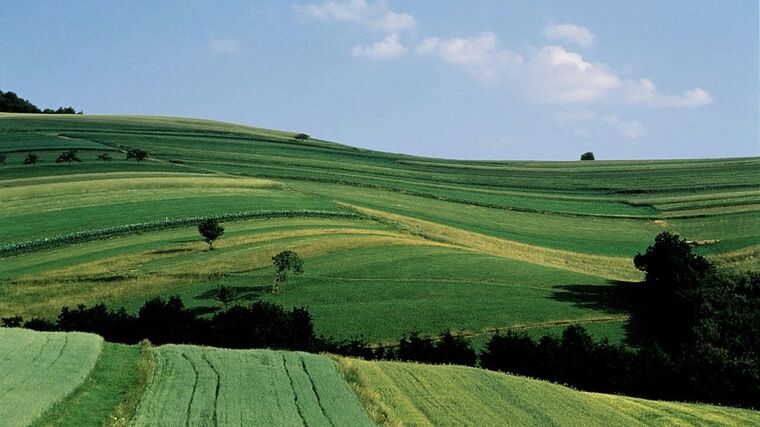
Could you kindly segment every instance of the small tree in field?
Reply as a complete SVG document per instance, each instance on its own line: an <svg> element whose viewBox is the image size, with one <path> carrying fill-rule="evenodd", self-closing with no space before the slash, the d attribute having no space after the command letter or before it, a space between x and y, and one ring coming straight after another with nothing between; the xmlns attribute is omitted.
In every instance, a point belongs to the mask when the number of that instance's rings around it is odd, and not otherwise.
<svg viewBox="0 0 760 427"><path fill-rule="evenodd" d="M309 139L311 137L307 134L303 133L298 133L300 134L295 135L294 139L298 140L299 141L305 141Z"/></svg>
<svg viewBox="0 0 760 427"><path fill-rule="evenodd" d="M102 161L111 161L112 159L112 158L109 153L101 153L97 155L97 158Z"/></svg>
<svg viewBox="0 0 760 427"><path fill-rule="evenodd" d="M34 166L39 160L39 156L35 154L31 153L29 153L23 162L26 165L30 165Z"/></svg>
<svg viewBox="0 0 760 427"><path fill-rule="evenodd" d="M0 164L3 164L4 166L6 159L7 161L7 155L3 154L0 154Z"/></svg>
<svg viewBox="0 0 760 427"><path fill-rule="evenodd" d="M136 148L133 148L128 150L126 154L126 158L127 160L132 159L136 160L138 162L145 160L148 158L148 153L144 150Z"/></svg>
<svg viewBox="0 0 760 427"><path fill-rule="evenodd" d="M591 152L586 152L581 155L580 160L584 161L595 160L595 157L593 153Z"/></svg>
<svg viewBox="0 0 760 427"><path fill-rule="evenodd" d="M219 302L226 308L236 299L236 295L234 289L227 286L221 285L217 285L216 289L213 292L213 299Z"/></svg>
<svg viewBox="0 0 760 427"><path fill-rule="evenodd" d="M209 250L213 250L213 241L220 237L224 232L224 227L220 225L216 219L210 218L200 222L198 225L198 229L199 233L203 238L205 242L209 245Z"/></svg>
<svg viewBox="0 0 760 427"><path fill-rule="evenodd" d="M69 149L60 154L56 159L56 162L59 163L66 162L70 164L73 162L81 162L77 154L77 150Z"/></svg>
<svg viewBox="0 0 760 427"><path fill-rule="evenodd" d="M287 281L289 272L299 274L303 272L303 261L294 251L287 250L279 253L272 258L272 260L276 270L276 274L272 286L272 293L277 295L280 291L278 283Z"/></svg>

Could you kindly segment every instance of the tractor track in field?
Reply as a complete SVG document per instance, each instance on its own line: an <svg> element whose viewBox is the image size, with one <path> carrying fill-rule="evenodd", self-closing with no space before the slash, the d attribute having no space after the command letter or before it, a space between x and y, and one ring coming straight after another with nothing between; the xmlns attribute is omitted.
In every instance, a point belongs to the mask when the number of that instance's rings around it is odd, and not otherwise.
<svg viewBox="0 0 760 427"><path fill-rule="evenodd" d="M309 379L310 385L311 385L311 389L316 399L323 416L327 419L331 426L335 426L334 422L330 418L321 401L320 397L313 379L306 366L304 357L300 357L301 365L303 370Z"/></svg>
<svg viewBox="0 0 760 427"><path fill-rule="evenodd" d="M216 377L214 400L213 425L218 427L218 415L217 411L219 399L221 380L221 376L210 360L207 357L205 351L201 356L206 363L207 363L209 367L214 373Z"/></svg>
<svg viewBox="0 0 760 427"><path fill-rule="evenodd" d="M298 394L297 394L295 385L293 381L292 376L289 369L287 365L287 361L284 353L281 354L282 358L283 367L288 378L291 389L293 393L294 404L303 426L307 426L306 419L304 415L303 411L299 403Z"/></svg>
<svg viewBox="0 0 760 427"><path fill-rule="evenodd" d="M190 358L182 351L181 355L189 364L194 373L194 382L190 398L187 405L185 423L186 427L190 427L191 415L191 410L192 404L195 398L195 395L199 381L199 374L197 369Z"/></svg>

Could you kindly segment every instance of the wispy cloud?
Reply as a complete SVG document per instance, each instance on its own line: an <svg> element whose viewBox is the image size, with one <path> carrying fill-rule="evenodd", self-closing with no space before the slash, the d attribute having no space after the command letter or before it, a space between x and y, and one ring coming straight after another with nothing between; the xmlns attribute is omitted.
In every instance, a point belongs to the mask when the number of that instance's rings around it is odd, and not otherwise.
<svg viewBox="0 0 760 427"><path fill-rule="evenodd" d="M581 109L579 110L561 111L555 114L555 119L558 124L563 125L574 126L573 134L579 137L589 137L592 133L587 127L610 127L623 137L630 140L638 139L645 135L646 131L643 125L638 120L623 120L615 114L598 114L592 110L588 109Z"/></svg>
<svg viewBox="0 0 760 427"><path fill-rule="evenodd" d="M626 100L631 103L636 104L641 104L653 106L677 108L694 108L710 104L713 102L712 96L706 91L700 87L686 91L680 95L666 95L658 92L654 83L650 79L642 78L638 82L632 81L627 82L626 87Z"/></svg>
<svg viewBox="0 0 760 427"><path fill-rule="evenodd" d="M416 25L416 19L410 14L391 10L384 1L350 0L328 0L320 3L301 5L295 5L294 10L300 14L327 21L349 22L361 25L371 30L392 33L414 29Z"/></svg>
<svg viewBox="0 0 760 427"><path fill-rule="evenodd" d="M221 38L212 40L208 45L208 48L214 52L226 54L237 54L240 50L241 44L239 40L235 38Z"/></svg>
<svg viewBox="0 0 760 427"><path fill-rule="evenodd" d="M383 40L368 46L357 45L352 50L352 54L357 57L364 57L374 59L390 59L395 58L405 53L407 49L399 43L398 34L393 33L386 36Z"/></svg>
<svg viewBox="0 0 760 427"><path fill-rule="evenodd" d="M561 24L555 24L547 25L544 29L545 36L551 40L563 40L568 41L583 47L589 47L593 45L596 39L594 34L590 30L585 27L570 23L565 23Z"/></svg>

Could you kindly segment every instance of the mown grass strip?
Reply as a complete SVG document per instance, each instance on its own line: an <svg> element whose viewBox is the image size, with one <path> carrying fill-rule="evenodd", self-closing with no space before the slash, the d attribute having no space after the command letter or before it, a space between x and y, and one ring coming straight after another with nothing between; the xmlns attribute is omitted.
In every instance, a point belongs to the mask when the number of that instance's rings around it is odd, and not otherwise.
<svg viewBox="0 0 760 427"><path fill-rule="evenodd" d="M198 216L179 218L170 218L158 221L123 225L96 230L74 232L45 238L22 242L12 243L0 246L0 258L66 246L114 237L132 234L165 230L195 225L203 220L211 218L221 221L233 221L255 219L291 218L296 217L348 219L358 219L362 216L352 212L304 210L283 210L275 211L266 210L262 211L246 211L204 216Z"/></svg>
<svg viewBox="0 0 760 427"><path fill-rule="evenodd" d="M626 258L586 254L537 246L485 235L415 218L340 202L335 203L350 208L365 216L381 221L389 222L398 226L410 233L435 241L456 245L460 247L480 252L545 266L597 276L615 280L636 281L641 279L641 274L635 269L631 260Z"/></svg>
<svg viewBox="0 0 760 427"><path fill-rule="evenodd" d="M138 365L140 361L140 351L139 347L110 343L104 343L104 347L93 370L87 380L74 392L45 413L33 426L85 426L105 425L111 421L111 415L131 385L138 378Z"/></svg>

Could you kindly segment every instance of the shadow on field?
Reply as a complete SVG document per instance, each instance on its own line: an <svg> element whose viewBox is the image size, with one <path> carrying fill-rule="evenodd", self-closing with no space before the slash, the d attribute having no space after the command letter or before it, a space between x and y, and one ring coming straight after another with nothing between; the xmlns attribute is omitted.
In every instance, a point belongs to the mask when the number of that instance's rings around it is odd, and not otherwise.
<svg viewBox="0 0 760 427"><path fill-rule="evenodd" d="M253 301L257 299L261 296L270 293L271 287L270 285L261 285L259 286L230 286L229 288L232 290L235 301ZM215 295L216 288L211 288L193 297L197 300L213 300Z"/></svg>
<svg viewBox="0 0 760 427"><path fill-rule="evenodd" d="M550 298L558 301L569 302L579 307L605 312L611 314L629 314L634 307L637 296L638 283L618 281L610 281L608 285L594 285L572 284L555 286Z"/></svg>

